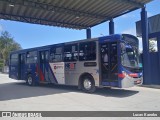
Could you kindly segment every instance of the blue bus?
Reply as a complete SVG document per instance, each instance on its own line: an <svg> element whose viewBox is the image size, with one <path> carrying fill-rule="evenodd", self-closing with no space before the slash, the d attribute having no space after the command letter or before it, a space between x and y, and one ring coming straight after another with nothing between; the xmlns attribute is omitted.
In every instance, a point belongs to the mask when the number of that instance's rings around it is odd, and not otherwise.
<svg viewBox="0 0 160 120"><path fill-rule="evenodd" d="M107 36L96 38L88 39L76 41L63 43L50 45L16 51L11 52L10 54L9 77L13 79L20 80L25 80L28 85L32 86L37 85L41 83L50 83L58 85L65 85L78 86L78 88L83 90L86 92L94 92L97 87L112 87L125 88L134 86L136 84L142 84L142 70L139 64L138 39L134 36L127 34L116 34L114 35Z"/></svg>

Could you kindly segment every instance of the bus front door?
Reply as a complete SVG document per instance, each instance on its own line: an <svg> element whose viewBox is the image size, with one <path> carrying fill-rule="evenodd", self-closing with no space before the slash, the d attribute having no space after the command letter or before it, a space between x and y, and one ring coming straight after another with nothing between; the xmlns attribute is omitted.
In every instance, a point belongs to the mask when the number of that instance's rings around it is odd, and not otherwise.
<svg viewBox="0 0 160 120"><path fill-rule="evenodd" d="M39 78L41 79L40 80L44 82L49 82L49 77L48 73L49 67L49 51L47 50L43 51L40 51L40 63L39 64L40 68L40 72L41 76L44 76Z"/></svg>
<svg viewBox="0 0 160 120"><path fill-rule="evenodd" d="M117 49L117 42L105 42L100 44L101 58L101 82L102 80L101 84L103 85L110 86L114 86L114 87L118 86L118 67L117 52L118 54Z"/></svg>

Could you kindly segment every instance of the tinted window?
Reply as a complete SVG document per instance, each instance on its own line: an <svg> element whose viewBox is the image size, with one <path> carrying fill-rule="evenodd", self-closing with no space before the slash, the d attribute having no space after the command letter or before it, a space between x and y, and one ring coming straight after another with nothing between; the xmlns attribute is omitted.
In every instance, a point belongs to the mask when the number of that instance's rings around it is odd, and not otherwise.
<svg viewBox="0 0 160 120"><path fill-rule="evenodd" d="M12 54L11 57L11 65L17 64L18 62L18 54Z"/></svg>
<svg viewBox="0 0 160 120"><path fill-rule="evenodd" d="M77 61L78 57L78 45L77 44L74 44L70 45L66 45L64 48L64 61L67 62L73 61Z"/></svg>
<svg viewBox="0 0 160 120"><path fill-rule="evenodd" d="M49 59L49 52L47 51L45 51L45 60L48 61Z"/></svg>
<svg viewBox="0 0 160 120"><path fill-rule="evenodd" d="M25 54L21 54L21 59L20 57L21 61L21 64L25 64Z"/></svg>
<svg viewBox="0 0 160 120"><path fill-rule="evenodd" d="M40 54L40 62L47 62L49 57L48 54L49 54L48 51L41 51Z"/></svg>
<svg viewBox="0 0 160 120"><path fill-rule="evenodd" d="M27 63L36 63L37 61L37 51L33 51L31 52L27 52Z"/></svg>
<svg viewBox="0 0 160 120"><path fill-rule="evenodd" d="M82 61L92 60L96 60L96 42L86 42L84 43L80 43L79 50L79 60Z"/></svg>
<svg viewBox="0 0 160 120"><path fill-rule="evenodd" d="M52 49L51 47L50 56L50 62L59 62L63 61L62 52L63 52L63 48L61 47L53 47Z"/></svg>
<svg viewBox="0 0 160 120"><path fill-rule="evenodd" d="M113 62L117 63L117 43L111 43L110 46L111 47L110 50L110 56L111 62Z"/></svg>

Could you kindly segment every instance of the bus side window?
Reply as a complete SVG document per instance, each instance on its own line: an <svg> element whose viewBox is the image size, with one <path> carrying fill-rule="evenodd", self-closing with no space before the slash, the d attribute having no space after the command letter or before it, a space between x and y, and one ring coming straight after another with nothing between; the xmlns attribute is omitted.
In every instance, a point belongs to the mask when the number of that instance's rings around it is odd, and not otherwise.
<svg viewBox="0 0 160 120"><path fill-rule="evenodd" d="M87 42L83 43L80 43L79 52L79 60L82 61L92 60L96 60L96 42Z"/></svg>
<svg viewBox="0 0 160 120"><path fill-rule="evenodd" d="M77 61L78 57L78 45L77 44L74 44L70 45L66 45L64 48L64 61L67 62L73 61Z"/></svg>
<svg viewBox="0 0 160 120"><path fill-rule="evenodd" d="M49 52L47 51L45 51L45 60L48 61L49 61Z"/></svg>
<svg viewBox="0 0 160 120"><path fill-rule="evenodd" d="M12 54L11 57L10 64L13 65L17 65L18 63L18 54Z"/></svg>
<svg viewBox="0 0 160 120"><path fill-rule="evenodd" d="M50 54L50 62L62 62L63 61L62 52L63 48L61 47L53 47L52 49L51 47Z"/></svg>
<svg viewBox="0 0 160 120"><path fill-rule="evenodd" d="M36 63L37 61L37 51L30 51L32 52L27 52L27 60L26 58L27 62L28 63Z"/></svg>
<svg viewBox="0 0 160 120"><path fill-rule="evenodd" d="M44 60L44 52L41 52L40 59L43 63Z"/></svg>
<svg viewBox="0 0 160 120"><path fill-rule="evenodd" d="M21 59L20 57L21 61L21 64L25 64L25 55L21 55Z"/></svg>
<svg viewBox="0 0 160 120"><path fill-rule="evenodd" d="M117 61L117 43L112 43L111 46L112 50L111 48L110 52L111 56L110 54L111 57L111 61L116 63Z"/></svg>

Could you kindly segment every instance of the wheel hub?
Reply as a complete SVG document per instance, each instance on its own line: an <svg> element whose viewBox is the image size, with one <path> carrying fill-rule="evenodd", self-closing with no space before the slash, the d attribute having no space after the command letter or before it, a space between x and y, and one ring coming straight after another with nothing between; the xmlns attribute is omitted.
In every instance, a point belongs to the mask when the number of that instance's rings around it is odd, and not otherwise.
<svg viewBox="0 0 160 120"><path fill-rule="evenodd" d="M32 78L30 76L28 79L28 84L31 85L32 83Z"/></svg>
<svg viewBox="0 0 160 120"><path fill-rule="evenodd" d="M87 79L85 79L84 82L84 88L88 90L91 89L91 81Z"/></svg>

